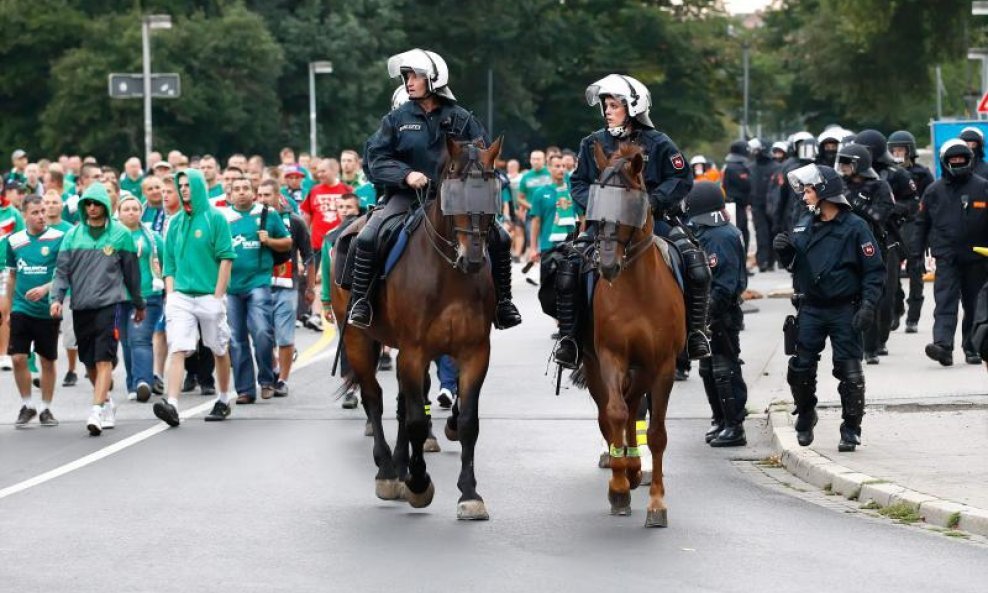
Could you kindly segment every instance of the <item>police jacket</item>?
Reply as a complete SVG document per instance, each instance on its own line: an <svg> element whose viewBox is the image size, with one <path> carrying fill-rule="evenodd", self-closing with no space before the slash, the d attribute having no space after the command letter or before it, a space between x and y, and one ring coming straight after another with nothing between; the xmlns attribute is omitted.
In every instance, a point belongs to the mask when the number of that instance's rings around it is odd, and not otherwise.
<svg viewBox="0 0 988 593"><path fill-rule="evenodd" d="M988 179L988 162L985 162L983 158L977 158L976 156L973 168L973 173L986 179Z"/></svg>
<svg viewBox="0 0 988 593"><path fill-rule="evenodd" d="M988 180L973 174L961 177L945 176L931 185L922 197L916 221L917 229L914 248L916 253L922 253L928 245L934 257L951 259L961 262L981 261L984 257L975 253L971 249L976 246L985 246L988 241Z"/></svg>
<svg viewBox="0 0 988 593"><path fill-rule="evenodd" d="M845 180L845 197L852 207L852 212L860 217L870 225L873 234L884 248L887 244L888 225L895 209L895 203L888 183L881 179L868 179L857 177Z"/></svg>
<svg viewBox="0 0 988 593"><path fill-rule="evenodd" d="M832 221L822 221L819 217L815 217L794 228L791 236L792 248L779 254L781 262L792 270L795 291L803 296L805 303L818 306L832 306L857 300L876 305L882 294L885 275L885 267L875 238L866 222L844 208Z"/></svg>
<svg viewBox="0 0 988 593"><path fill-rule="evenodd" d="M801 194L797 194L788 183L788 173L808 164L813 161L804 161L793 157L784 162L779 171L778 178L780 197L777 211L773 216L781 230L789 231L805 210L805 206Z"/></svg>
<svg viewBox="0 0 988 593"><path fill-rule="evenodd" d="M594 156L593 142L599 142L608 156L618 149L620 142L629 141L641 147L645 161L644 178L646 188L653 211L658 217L683 200L693 185L693 178L684 156L666 134L647 128L633 131L627 140L619 139L608 133L606 129L599 130L581 140L577 166L570 178L572 199L586 212L590 185L597 181L600 174Z"/></svg>
<svg viewBox="0 0 988 593"><path fill-rule="evenodd" d="M707 256L712 275L709 306L710 320L715 321L740 309L739 298L747 287L747 276L745 264L745 254L742 236L740 230L732 224L727 223L719 226L691 225L697 239Z"/></svg>
<svg viewBox="0 0 988 593"><path fill-rule="evenodd" d="M727 201L736 203L738 207L744 207L749 204L752 191L752 185L750 172L746 163L746 159L739 155L731 154L726 157L725 166L723 172L722 185L726 195Z"/></svg>
<svg viewBox="0 0 988 593"><path fill-rule="evenodd" d="M748 166L751 173L752 190L751 193L751 203L754 205L762 205L766 203L770 180L774 172L779 168L779 164L773 159L764 155L760 155Z"/></svg>
<svg viewBox="0 0 988 593"><path fill-rule="evenodd" d="M914 163L905 169L910 175L916 187L916 195L915 197L917 201L922 197L926 190L934 181L934 177L930 169L918 163Z"/></svg>
<svg viewBox="0 0 988 593"><path fill-rule="evenodd" d="M404 179L412 170L425 174L434 184L442 178L439 170L446 155L446 139L448 135L458 141L469 141L481 138L488 147L491 142L486 130L472 114L455 103L443 98L439 98L440 107L427 114L416 101L408 101L382 118L380 127L368 140L365 148L366 162L365 171L370 182L382 187L388 194L409 189Z"/></svg>

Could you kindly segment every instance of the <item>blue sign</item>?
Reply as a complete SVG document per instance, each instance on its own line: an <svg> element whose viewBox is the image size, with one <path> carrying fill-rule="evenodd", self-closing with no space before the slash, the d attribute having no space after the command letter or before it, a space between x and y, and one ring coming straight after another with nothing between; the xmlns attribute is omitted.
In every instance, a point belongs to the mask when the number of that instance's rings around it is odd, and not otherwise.
<svg viewBox="0 0 988 593"><path fill-rule="evenodd" d="M946 120L942 121L930 121L933 154L932 158L934 165L934 174L938 180L941 176L941 169L939 156L941 146L949 140L957 138L963 129L969 127L975 127L981 130L987 139L988 137L988 120Z"/></svg>

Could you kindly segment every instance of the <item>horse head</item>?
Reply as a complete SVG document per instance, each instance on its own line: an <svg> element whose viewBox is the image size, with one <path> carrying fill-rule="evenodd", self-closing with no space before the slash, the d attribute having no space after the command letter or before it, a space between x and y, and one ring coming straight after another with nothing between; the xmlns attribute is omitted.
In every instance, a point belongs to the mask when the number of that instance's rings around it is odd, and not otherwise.
<svg viewBox="0 0 988 593"><path fill-rule="evenodd" d="M440 192L440 209L444 218L451 223L455 239L451 243L456 252L454 266L463 273L475 273L482 269L485 262L486 245L489 231L494 223L494 218L501 210L501 187L495 171L494 164L500 153L502 139L498 138L491 146L485 148L483 140L464 142L447 138L448 159L443 168L443 176Z"/></svg>
<svg viewBox="0 0 988 593"><path fill-rule="evenodd" d="M652 230L652 220L643 178L644 159L640 147L630 143L623 143L608 159L599 143L594 143L594 156L600 175L596 183L591 186L586 219L597 222L596 247L597 268L602 277L609 282L613 282L624 268L640 253L646 240L651 240Z"/></svg>

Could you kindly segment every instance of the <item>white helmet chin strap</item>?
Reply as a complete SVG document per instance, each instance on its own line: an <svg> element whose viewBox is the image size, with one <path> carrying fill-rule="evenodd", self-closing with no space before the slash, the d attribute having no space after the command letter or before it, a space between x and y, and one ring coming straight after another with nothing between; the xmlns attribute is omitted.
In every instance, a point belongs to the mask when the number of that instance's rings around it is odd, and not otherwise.
<svg viewBox="0 0 988 593"><path fill-rule="evenodd" d="M614 137L621 138L625 138L630 134L631 130L628 125L630 119L627 115L625 119L621 125L607 128L608 133L609 133Z"/></svg>

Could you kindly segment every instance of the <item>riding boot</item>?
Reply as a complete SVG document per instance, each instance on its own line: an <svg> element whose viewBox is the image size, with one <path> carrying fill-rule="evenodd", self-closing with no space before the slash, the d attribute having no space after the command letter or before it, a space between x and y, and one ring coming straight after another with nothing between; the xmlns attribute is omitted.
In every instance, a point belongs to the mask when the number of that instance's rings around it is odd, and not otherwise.
<svg viewBox="0 0 988 593"><path fill-rule="evenodd" d="M797 441L802 446L809 446L814 440L813 430L818 420L815 408L817 401L815 394L816 386L816 368L802 369L795 368L793 364L794 359L790 359L787 378L795 404L795 412L798 416L795 426Z"/></svg>
<svg viewBox="0 0 988 593"><path fill-rule="evenodd" d="M348 324L365 329L371 325L373 318L373 313L369 291L375 272L375 252L364 248L357 241L353 248L355 249L353 277L350 295L350 312L348 318Z"/></svg>
<svg viewBox="0 0 988 593"><path fill-rule="evenodd" d="M511 273L512 275L511 263L510 244L500 241L500 237L495 233L492 239L490 252L493 278L497 303L495 314L494 324L497 329L506 329L519 325L522 321L521 315L512 300Z"/></svg>
<svg viewBox="0 0 988 593"><path fill-rule="evenodd" d="M840 441L838 447L839 452L853 452L857 445L861 445L861 423L864 415L865 393L865 383L860 361L854 360L846 360L835 363L836 367L834 373L839 380L838 391L841 398L843 422L840 427Z"/></svg>
<svg viewBox="0 0 988 593"><path fill-rule="evenodd" d="M554 351L554 359L561 367L575 369L579 366L578 330L578 303L579 263L563 258L559 263L556 276L557 315L559 323L560 339Z"/></svg>
<svg viewBox="0 0 988 593"><path fill-rule="evenodd" d="M698 360L710 356L711 352L707 322L709 295L712 275L706 255L693 241L682 227L674 226L670 232L669 238L680 252L685 270L687 318L687 349L690 359Z"/></svg>
<svg viewBox="0 0 988 593"><path fill-rule="evenodd" d="M745 432L743 426L744 410L739 408L738 402L733 389L733 363L729 358L722 355L713 355L712 359L713 375L717 395L720 403L725 424L723 430L709 443L711 447L731 447L747 445Z"/></svg>

